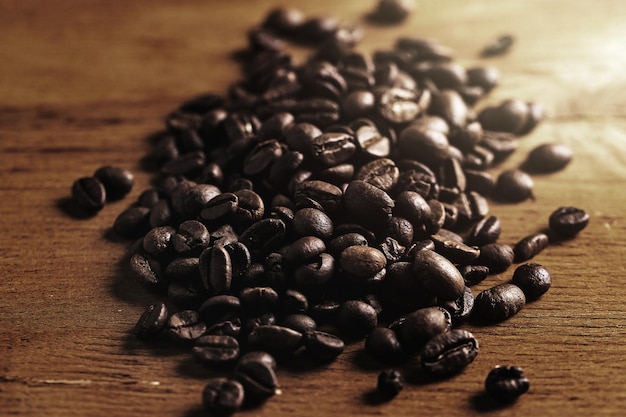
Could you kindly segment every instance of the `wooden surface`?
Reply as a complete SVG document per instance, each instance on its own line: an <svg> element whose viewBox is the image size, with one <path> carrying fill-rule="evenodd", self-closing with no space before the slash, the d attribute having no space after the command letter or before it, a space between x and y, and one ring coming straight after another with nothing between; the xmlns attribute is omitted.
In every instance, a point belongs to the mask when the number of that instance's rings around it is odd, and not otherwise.
<svg viewBox="0 0 626 417"><path fill-rule="evenodd" d="M185 98L206 91L224 92L227 85L240 77L229 53L245 44L245 32L276 3L271 1L123 0L3 0L0 4L0 368L0 416L201 416L200 393L206 373L181 351L143 345L128 335L144 306L154 299L125 275L122 261L127 245L110 239L109 229L116 215L147 186L149 175L140 171L139 160L149 148L145 136L162 127L162 118ZM544 102L550 117L522 142L519 150L502 168L518 166L530 148L547 141L571 145L576 157L563 172L535 177L537 200L517 205L492 205L492 212L503 219L503 242L510 243L545 226L549 214L560 205L580 206L590 212L591 222L578 238L547 249L535 259L552 271L553 288L510 320L492 327L469 327L481 342L481 353L465 372L449 380L427 384L413 382L392 402L374 405L365 400L375 383L378 368L362 360L361 345L352 345L336 363L311 370L281 369L279 375L283 393L244 415L275 416L416 416L505 415L509 416L622 415L626 405L626 272L624 259L626 152L626 11L621 0L528 0L515 2L496 0L422 0L414 14L402 25L388 29L367 26L362 51L389 47L400 34L435 38L455 49L458 61L466 65L494 64L503 72L502 83L488 99L492 102L511 97ZM136 174L136 185L128 199L107 205L95 218L73 220L60 209L74 179L89 174L104 163L128 168ZM513 405L498 410L481 401L484 377L497 363L522 365L531 381L530 391ZM331 14L346 22L359 22L375 1L292 1L309 15ZM484 43L502 33L515 34L517 42L509 55L484 61L477 58ZM489 285L510 279L512 269L485 282Z"/></svg>

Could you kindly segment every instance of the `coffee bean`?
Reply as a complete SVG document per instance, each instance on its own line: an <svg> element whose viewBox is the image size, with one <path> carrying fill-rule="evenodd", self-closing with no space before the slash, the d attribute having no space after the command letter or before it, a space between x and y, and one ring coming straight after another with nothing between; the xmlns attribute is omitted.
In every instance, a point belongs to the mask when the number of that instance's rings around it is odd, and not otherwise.
<svg viewBox="0 0 626 417"><path fill-rule="evenodd" d="M369 16L370 19L375 22L385 24L396 24L401 22L406 19L415 8L415 0L379 0L375 9Z"/></svg>
<svg viewBox="0 0 626 417"><path fill-rule="evenodd" d="M93 176L101 182L106 191L106 199L110 201L120 199L130 192L134 183L134 177L130 171L122 168L110 166L103 166L95 171Z"/></svg>
<svg viewBox="0 0 626 417"><path fill-rule="evenodd" d="M278 294L273 288L267 287L249 287L244 289L239 293L239 297L242 306L242 310L247 312L249 314L258 314L272 311L278 300Z"/></svg>
<svg viewBox="0 0 626 417"><path fill-rule="evenodd" d="M487 266L479 265L465 265L459 268L462 275L466 285L471 286L479 283L483 281L489 274L489 269Z"/></svg>
<svg viewBox="0 0 626 417"><path fill-rule="evenodd" d="M415 274L415 278L421 282L432 294L443 300L453 300L458 298L463 293L465 286L463 278L457 268L446 258L430 250L422 250L416 252L413 262L413 269Z"/></svg>
<svg viewBox="0 0 626 417"><path fill-rule="evenodd" d="M290 8L278 7L280 8L273 9L268 13L262 24L263 27L282 33L288 34L292 33L299 28L300 24L301 26L305 19L304 14L299 10L294 8Z"/></svg>
<svg viewBox="0 0 626 417"><path fill-rule="evenodd" d="M434 130L425 130L421 128L413 126L409 126L402 130L398 139L398 150L404 157L416 160L425 164L430 167L438 167L450 155L448 138L442 133Z"/></svg>
<svg viewBox="0 0 626 417"><path fill-rule="evenodd" d="M394 214L405 218L411 222L416 229L421 225L430 220L432 214L429 203L417 192L409 191L404 191L399 194L396 197Z"/></svg>
<svg viewBox="0 0 626 417"><path fill-rule="evenodd" d="M495 181L493 177L490 173L482 171L478 171L471 169L465 169L464 171L466 178L466 191L473 191L477 192L486 197L490 197L495 186Z"/></svg>
<svg viewBox="0 0 626 417"><path fill-rule="evenodd" d="M345 348L345 344L343 340L337 336L327 332L312 330L305 333L304 345L307 353L316 359L325 362L333 360L343 352Z"/></svg>
<svg viewBox="0 0 626 417"><path fill-rule="evenodd" d="M239 236L239 241L245 245L249 249L251 253L264 252L280 244L284 236L286 228L285 223L279 219L266 218L253 224Z"/></svg>
<svg viewBox="0 0 626 417"><path fill-rule="evenodd" d="M502 283L480 292L475 299L473 315L480 320L487 322L496 322L506 320L519 312L524 307L526 300L524 293L518 286L508 283Z"/></svg>
<svg viewBox="0 0 626 417"><path fill-rule="evenodd" d="M387 265L387 260L382 252L372 247L358 245L360 246L349 246L340 253L339 260L339 264L342 269L355 277L364 278L369 278L380 272Z"/></svg>
<svg viewBox="0 0 626 417"><path fill-rule="evenodd" d="M172 227L166 226L161 227L157 227L150 230L144 237L142 246L145 252L148 254L156 257L161 256L165 257L169 256L172 250L172 239L176 232Z"/></svg>
<svg viewBox="0 0 626 417"><path fill-rule="evenodd" d="M329 239L333 234L333 222L327 214L320 210L312 208L303 208L295 212L292 226L295 233L300 236L314 236L323 239Z"/></svg>
<svg viewBox="0 0 626 417"><path fill-rule="evenodd" d="M206 227L201 223L195 220L187 220L180 224L176 233L176 234L171 237L173 249L180 255L189 256L199 255L203 250L209 246L210 242L210 234Z"/></svg>
<svg viewBox="0 0 626 417"><path fill-rule="evenodd" d="M255 328L248 335L247 342L251 349L265 351L275 354L284 354L293 352L303 344L303 334L295 330L286 327L275 325L263 325Z"/></svg>
<svg viewBox="0 0 626 417"><path fill-rule="evenodd" d="M241 309L241 304L239 298L231 295L216 295L210 297L204 301L198 309L198 312L203 321L209 325L212 325L223 320L231 320L239 314Z"/></svg>
<svg viewBox="0 0 626 417"><path fill-rule="evenodd" d="M471 245L482 246L492 243L494 243L499 239L501 232L501 221L495 216L489 216L477 222L470 231L467 238L467 243Z"/></svg>
<svg viewBox="0 0 626 417"><path fill-rule="evenodd" d="M511 99L502 101L499 105L484 108L478 115L478 119L485 130L504 132L515 134L519 134L525 126L529 113L529 109L528 104L520 100Z"/></svg>
<svg viewBox="0 0 626 417"><path fill-rule="evenodd" d="M420 97L413 91L407 89L397 88L390 88L381 92L378 101L378 111L383 118L391 123L399 124L411 122L423 111L427 108L430 101L430 94L425 90Z"/></svg>
<svg viewBox="0 0 626 417"><path fill-rule="evenodd" d="M435 251L447 259L454 264L469 264L476 260L480 254L480 250L476 247L472 247L448 238L442 235L435 234L430 237L435 246Z"/></svg>
<svg viewBox="0 0 626 417"><path fill-rule="evenodd" d="M299 313L295 314L290 314L284 317L281 322L282 326L292 329L305 335L309 332L317 329L317 324L313 318L305 314Z"/></svg>
<svg viewBox="0 0 626 417"><path fill-rule="evenodd" d="M544 233L533 233L523 238L515 244L513 248L514 252L514 262L518 263L530 260L548 246L549 242L549 237Z"/></svg>
<svg viewBox="0 0 626 417"><path fill-rule="evenodd" d="M500 72L497 68L490 66L486 67L480 67L470 68L466 70L468 81L467 79L467 83L472 86L478 86L483 88L487 92L491 91L495 86L497 86L500 80Z"/></svg>
<svg viewBox="0 0 626 417"><path fill-rule="evenodd" d="M377 380L377 391L386 397L390 397L389 398L397 396L404 387L404 380L401 375L397 370L391 369L385 369L379 373Z"/></svg>
<svg viewBox="0 0 626 417"><path fill-rule="evenodd" d="M398 335L403 349L410 351L415 351L419 349L428 341L439 334L451 330L451 314L446 310L440 307L426 307L407 314L398 329Z"/></svg>
<svg viewBox="0 0 626 417"><path fill-rule="evenodd" d="M162 329L163 329L168 318L168 310L165 304L160 302L149 305L146 309L145 309L133 330L133 334L139 339L148 340L155 339L160 333Z"/></svg>
<svg viewBox="0 0 626 417"><path fill-rule="evenodd" d="M130 265L130 270L139 282L148 287L154 289L163 289L167 287L168 282L158 261L157 261L148 255L137 253L131 257L129 265Z"/></svg>
<svg viewBox="0 0 626 417"><path fill-rule="evenodd" d="M278 380L276 374L276 363L274 359L269 353L253 351L245 354L240 357L234 369L234 377L244 388L247 401L261 402L277 393L278 387Z"/></svg>
<svg viewBox="0 0 626 417"><path fill-rule="evenodd" d="M358 233L346 233L338 236L333 239L329 242L328 249L330 253L338 255L345 249L350 246L367 246L368 242L366 238L362 235Z"/></svg>
<svg viewBox="0 0 626 417"><path fill-rule="evenodd" d="M461 129L466 126L467 120L469 115L467 105L461 96L457 91L444 88L455 88L464 82L466 76L464 69L459 71L460 65L447 63L449 64L440 64L428 70L426 76L432 75L437 71L436 75L439 80L434 82L442 85L443 90L433 95L431 106L429 110L432 114L443 118L450 127L454 129ZM456 71L447 71L448 68L454 68Z"/></svg>
<svg viewBox="0 0 626 417"><path fill-rule="evenodd" d="M230 215L234 214L237 209L238 203L238 198L236 194L230 193L223 193L214 197L206 203L200 214L201 219L208 222L220 219L227 219Z"/></svg>
<svg viewBox="0 0 626 417"><path fill-rule="evenodd" d="M535 173L547 173L559 171L565 167L571 161L573 154L572 150L564 144L544 144L536 147L530 151L523 165L523 169L528 172Z"/></svg>
<svg viewBox="0 0 626 417"><path fill-rule="evenodd" d="M150 208L148 223L151 228L162 226L166 226L171 223L172 217L172 211L169 202L165 199L161 199Z"/></svg>
<svg viewBox="0 0 626 417"><path fill-rule="evenodd" d="M421 351L420 355L422 366L428 373L436 377L446 377L451 376L460 372L474 360L478 353L479 345L473 334L466 330L459 329L455 329L448 332L441 333L428 341Z"/></svg>
<svg viewBox="0 0 626 417"><path fill-rule="evenodd" d="M514 250L508 245L500 243L491 243L480 247L480 254L475 263L478 265L486 266L491 274L497 274L505 271L514 261Z"/></svg>
<svg viewBox="0 0 626 417"><path fill-rule="evenodd" d="M546 292L547 292L551 285L551 276L548 270L541 265L534 263L528 263L519 266L514 273L511 282L519 287L524 293L527 301L533 301L537 299Z"/></svg>
<svg viewBox="0 0 626 417"><path fill-rule="evenodd" d="M449 312L452 317L453 322L457 322L465 319L469 317L473 309L474 303L474 296L471 289L466 286L464 291L462 295L455 300L450 300L439 303L439 306L445 309Z"/></svg>
<svg viewBox="0 0 626 417"><path fill-rule="evenodd" d="M519 170L508 170L501 173L498 177L495 189L492 196L496 199L506 202L521 202L530 198L534 198L533 195L534 182L530 176L524 172Z"/></svg>
<svg viewBox="0 0 626 417"><path fill-rule="evenodd" d="M481 54L482 57L490 57L504 54L508 52L512 46L514 42L515 38L511 35L505 34L506 35L501 35L493 39L482 49Z"/></svg>
<svg viewBox="0 0 626 417"><path fill-rule="evenodd" d="M240 352L239 344L235 338L231 336L221 335L206 335L200 337L195 340L192 352L195 358L201 362L208 365L220 365L235 361L238 357Z"/></svg>
<svg viewBox="0 0 626 417"><path fill-rule="evenodd" d="M366 338L364 347L366 352L372 356L378 361L384 363L398 363L404 359L405 353L395 331L389 328L377 326L371 331Z"/></svg>
<svg viewBox="0 0 626 417"><path fill-rule="evenodd" d="M319 204L326 213L330 214L336 211L342 200L343 194L342 190L338 187L332 184L323 181L315 180L311 180L309 181L304 181L297 186L294 195L294 199L297 205L301 201L309 199Z"/></svg>
<svg viewBox="0 0 626 417"><path fill-rule="evenodd" d="M202 402L205 410L212 415L219 417L225 417L231 415L240 409L244 401L244 388L239 382L233 379L225 378L210 378L207 382L202 392Z"/></svg>
<svg viewBox="0 0 626 417"><path fill-rule="evenodd" d="M297 240L287 247L284 253L284 256L286 260L295 264L302 264L314 259L324 253L326 249L324 242L320 238L312 236L306 236Z"/></svg>
<svg viewBox="0 0 626 417"><path fill-rule="evenodd" d="M206 249L202 252L199 258L198 265L200 276L205 289L212 295L227 294L232 284L232 276L233 272L232 261L228 252L224 247L214 246Z"/></svg>
<svg viewBox="0 0 626 417"><path fill-rule="evenodd" d="M508 366L497 366L489 372L485 381L485 389L489 396L498 401L506 402L510 402L516 399L521 395L527 392L530 386L529 380L525 377L524 372L521 367L506 365Z"/></svg>
<svg viewBox="0 0 626 417"><path fill-rule="evenodd" d="M78 206L88 212L93 213L101 210L104 206L107 198L105 188L99 179L92 177L84 177L77 180L73 183L71 192L73 200L76 204Z"/></svg>
<svg viewBox="0 0 626 417"><path fill-rule="evenodd" d="M165 332L170 339L178 343L191 344L205 333L206 329L205 323L201 321L197 312L192 310L182 310L171 315L165 325Z"/></svg>
<svg viewBox="0 0 626 417"><path fill-rule="evenodd" d="M569 206L564 206L557 209L549 216L549 227L551 231L555 233L560 237L567 238L571 238L573 237L586 227L589 221L589 215L584 210Z"/></svg>
<svg viewBox="0 0 626 417"><path fill-rule="evenodd" d="M364 181L358 180L353 180L348 186L345 191L344 198L344 206L348 212L355 217L355 220L363 222L365 224L384 224L388 222L391 217L393 208L395 204L393 199L384 191Z"/></svg>
<svg viewBox="0 0 626 417"><path fill-rule="evenodd" d="M325 166L334 166L346 161L355 153L356 149L355 140L352 134L329 132L321 135L313 139L310 152L315 161Z"/></svg>
<svg viewBox="0 0 626 417"><path fill-rule="evenodd" d="M378 320L378 316L375 309L367 303L356 300L351 300L341 303L336 313L335 321L338 328L347 336L353 338L361 338L370 332L377 324Z"/></svg>

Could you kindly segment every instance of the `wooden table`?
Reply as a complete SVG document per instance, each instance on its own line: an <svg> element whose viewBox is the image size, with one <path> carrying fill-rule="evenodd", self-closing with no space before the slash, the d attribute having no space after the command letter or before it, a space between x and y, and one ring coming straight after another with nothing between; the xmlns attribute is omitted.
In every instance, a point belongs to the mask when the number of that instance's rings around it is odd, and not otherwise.
<svg viewBox="0 0 626 417"><path fill-rule="evenodd" d="M184 99L205 91L223 92L240 74L229 53L246 44L245 32L270 9L274 1L215 0L54 1L4 0L0 4L0 230L0 416L204 416L199 399L206 372L180 350L143 345L128 334L146 304L155 299L127 276L122 260L128 246L109 237L113 220L148 184L150 175L140 170L139 161L149 148L145 137L162 127L162 118ZM521 141L520 150L499 169L516 167L532 147L547 142L567 143L575 152L574 160L562 173L536 176L536 200L514 205L491 205L504 224L502 242L511 243L546 226L549 214L560 205L580 206L590 212L591 222L577 239L552 246L534 259L551 270L554 284L549 292L508 321L491 327L468 326L481 342L481 353L465 372L449 380L426 384L411 383L393 402L372 405L365 399L375 384L378 367L362 358L361 345L353 345L333 364L307 371L282 368L279 374L283 394L244 414L271 416L379 415L412 416L517 415L521 416L622 415L626 405L626 270L624 261L626 153L626 11L621 0L528 0L516 2L495 0L424 0L404 24L390 28L367 26L362 51L389 48L400 35L432 37L455 49L458 61L465 65L495 65L503 74L501 85L489 96L488 103L510 98L540 101L547 107L548 119ZM136 185L127 199L107 205L95 218L76 220L61 210L74 180L107 163L127 168L136 174ZM522 365L531 381L531 390L512 406L496 408L482 400L483 381L488 371L496 364ZM309 16L331 14L346 22L360 22L375 2L293 1ZM487 60L477 58L483 44L500 34L511 33L518 39L510 54ZM485 285L507 281L513 269L488 279Z"/></svg>

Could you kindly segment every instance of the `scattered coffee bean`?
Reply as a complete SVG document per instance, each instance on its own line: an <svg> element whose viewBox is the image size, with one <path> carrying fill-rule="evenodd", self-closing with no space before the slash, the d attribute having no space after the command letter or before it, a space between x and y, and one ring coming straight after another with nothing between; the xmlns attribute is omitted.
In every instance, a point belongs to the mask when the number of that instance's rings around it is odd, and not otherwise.
<svg viewBox="0 0 626 417"><path fill-rule="evenodd" d="M106 200L106 193L104 185L96 177L83 177L74 182L71 190L73 201L81 208L90 213L99 211L104 207Z"/></svg>
<svg viewBox="0 0 626 417"><path fill-rule="evenodd" d="M226 417L231 415L237 411L242 407L244 400L244 388L239 382L233 379L225 378L212 378L207 381L202 393L202 402L206 411L212 415L219 417Z"/></svg>
<svg viewBox="0 0 626 417"><path fill-rule="evenodd" d="M268 353L256 351L251 351L240 357L234 369L234 377L244 388L247 401L255 402L261 402L277 393L278 387L278 380L276 374L276 363L273 357Z"/></svg>
<svg viewBox="0 0 626 417"><path fill-rule="evenodd" d="M508 170L501 173L498 177L496 185L493 193L493 197L501 201L508 202L521 202L530 198L534 198L533 195L534 182L530 176L524 172L519 170Z"/></svg>
<svg viewBox="0 0 626 417"><path fill-rule="evenodd" d="M497 37L489 42L484 48L481 52L481 56L486 57L496 56L504 54L509 51L514 42L514 36L506 34Z"/></svg>
<svg viewBox="0 0 626 417"><path fill-rule="evenodd" d="M397 370L393 369L387 369L380 372L377 379L377 390L382 394L387 397L394 397L398 395L402 391L404 387L404 380L401 375Z"/></svg>
<svg viewBox="0 0 626 417"><path fill-rule="evenodd" d="M549 226L551 231L555 233L560 237L567 238L571 238L573 237L586 227L589 221L589 215L583 210L578 208L567 206L559 208L552 213L549 218Z"/></svg>
<svg viewBox="0 0 626 417"><path fill-rule="evenodd" d="M160 302L149 305L144 311L134 328L133 333L135 336L141 339L148 340L156 338L160 333L164 326L168 318L168 311L166 305L161 302Z"/></svg>
<svg viewBox="0 0 626 417"><path fill-rule="evenodd" d="M497 366L490 371L485 381L485 390L493 399L504 402L509 402L515 400L521 395L527 392L530 386L529 380L525 377L524 372L519 366Z"/></svg>
<svg viewBox="0 0 626 417"><path fill-rule="evenodd" d="M333 360L343 352L345 348L345 344L342 339L337 336L327 332L312 330L305 333L304 345L307 353L316 359L325 362Z"/></svg>
<svg viewBox="0 0 626 417"><path fill-rule="evenodd" d="M533 233L523 238L515 244L513 248L514 254L514 262L523 262L531 259L534 257L549 245L549 237L544 233Z"/></svg>
<svg viewBox="0 0 626 417"><path fill-rule="evenodd" d="M448 332L441 333L428 341L421 351L420 355L422 366L427 372L436 377L445 377L453 375L460 372L472 362L478 354L479 346L477 341L469 331L460 329L455 329Z"/></svg>
<svg viewBox="0 0 626 417"><path fill-rule="evenodd" d="M573 153L571 149L565 145L559 144L543 144L535 148L529 153L527 158L523 165L523 169L528 172L535 173L548 173L558 171L564 168L571 160L573 156Z"/></svg>
<svg viewBox="0 0 626 417"><path fill-rule="evenodd" d="M134 183L134 177L131 172L122 168L109 166L105 166L96 170L94 174L94 178L98 179L103 185L106 191L106 199L110 201L120 199L130 192Z"/></svg>
<svg viewBox="0 0 626 417"><path fill-rule="evenodd" d="M519 266L514 273L511 282L521 288L525 295L527 301L531 301L535 300L549 290L552 281L550 273L544 266L534 263L528 263Z"/></svg>
<svg viewBox="0 0 626 417"><path fill-rule="evenodd" d="M475 297L473 315L480 320L487 322L496 322L506 320L519 312L526 305L526 298L524 293L521 288L516 285L508 283L503 283L482 291Z"/></svg>

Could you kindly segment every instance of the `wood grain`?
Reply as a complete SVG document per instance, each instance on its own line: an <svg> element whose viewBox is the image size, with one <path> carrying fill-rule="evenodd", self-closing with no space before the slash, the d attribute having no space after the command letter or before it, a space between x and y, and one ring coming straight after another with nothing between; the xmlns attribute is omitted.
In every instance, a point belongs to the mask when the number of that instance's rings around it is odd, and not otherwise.
<svg viewBox="0 0 626 417"><path fill-rule="evenodd" d="M162 118L184 99L205 91L223 92L240 75L229 54L245 45L245 34L275 3L271 1L136 0L132 1L6 0L0 3L0 228L0 415L35 416L203 416L199 395L208 372L194 363L186 352L167 346L152 346L134 341L128 332L151 297L128 277L123 264L127 245L111 237L110 228L115 218L149 183L149 175L140 170L139 160L149 148L145 137L162 127ZM551 246L534 260L550 268L554 280L551 290L507 322L488 327L466 326L478 336L482 352L464 373L451 379L428 384L414 377L395 401L373 405L366 394L373 388L378 366L364 358L360 344L353 345L333 364L308 370L296 365L282 367L279 375L283 393L258 409L242 412L262 416L469 415L622 415L626 404L626 285L624 222L626 166L626 51L626 9L619 0L582 1L528 0L523 2L442 0L422 2L406 23L390 28L367 26L363 51L389 48L400 35L433 37L456 49L458 61L467 66L490 64L501 69L503 81L487 102L513 97L543 102L550 117L521 142L520 150L500 168L516 167L534 146L547 142L567 143L576 152L573 162L561 173L536 176L536 200L516 205L491 205L504 224L502 242L514 243L526 234L545 227L549 214L560 205L582 206L593 216L589 226L577 239ZM106 163L127 168L136 173L136 185L128 199L110 204L94 218L76 220L62 210L72 182ZM494 364L523 365L531 381L531 391L512 406L495 408L481 399L483 379ZM346 22L359 23L376 2L342 2L321 0L289 2L311 15L331 14ZM501 33L511 33L518 39L510 55L487 60L477 58L485 42ZM510 279L512 269L483 283L483 287Z"/></svg>

